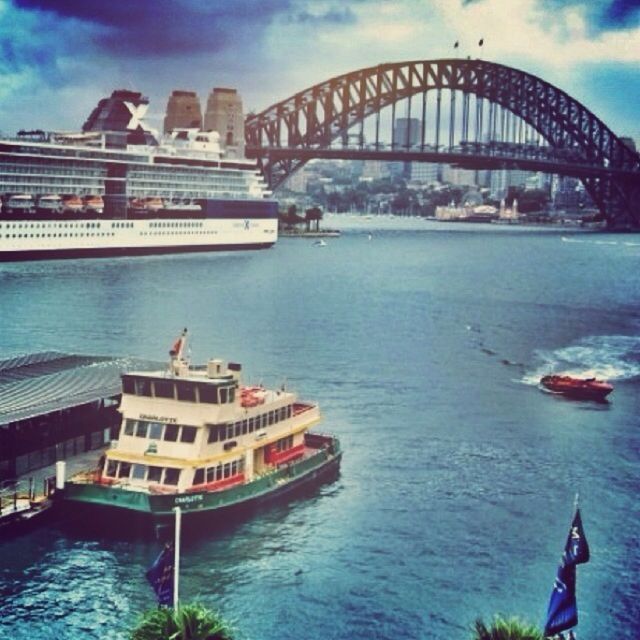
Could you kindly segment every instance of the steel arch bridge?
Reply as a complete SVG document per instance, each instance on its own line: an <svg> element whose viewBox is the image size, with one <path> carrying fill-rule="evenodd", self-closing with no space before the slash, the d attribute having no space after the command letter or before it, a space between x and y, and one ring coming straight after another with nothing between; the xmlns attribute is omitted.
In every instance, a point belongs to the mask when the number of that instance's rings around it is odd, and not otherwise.
<svg viewBox="0 0 640 640"><path fill-rule="evenodd" d="M580 179L611 227L640 229L640 155L619 138L594 114L564 91L533 75L511 67L477 59L441 59L381 64L338 76L313 86L245 119L246 155L257 159L271 187L275 189L307 161L314 158L352 158L446 163L474 169L519 169L574 176ZM380 143L380 114L385 109L391 112L391 144ZM395 140L396 108L405 103L406 139ZM412 105L420 121L420 141L410 134ZM365 144L364 122L375 121L374 144Z"/></svg>

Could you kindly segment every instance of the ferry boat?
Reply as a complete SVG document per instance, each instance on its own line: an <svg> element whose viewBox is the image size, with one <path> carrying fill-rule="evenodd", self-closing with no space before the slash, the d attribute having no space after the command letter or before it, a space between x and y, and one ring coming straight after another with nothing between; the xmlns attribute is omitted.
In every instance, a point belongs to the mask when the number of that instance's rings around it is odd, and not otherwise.
<svg viewBox="0 0 640 640"><path fill-rule="evenodd" d="M0 261L79 257L132 255L200 251L269 248L277 241L277 206L255 162L241 157L241 147L231 147L222 142L218 132L193 129L177 129L161 136L146 125L144 117L149 101L137 91L115 90L111 96L100 101L85 123L81 133L47 133L40 130L22 131L13 139L0 139Z"/></svg>
<svg viewBox="0 0 640 640"><path fill-rule="evenodd" d="M599 401L603 401L613 390L613 386L607 382L591 378L586 379L565 375L547 375L542 377L540 382L542 386L552 392L579 399L590 399Z"/></svg>
<svg viewBox="0 0 640 640"><path fill-rule="evenodd" d="M180 506L185 516L216 515L270 499L304 485L335 477L343 454L336 436L309 432L310 428L320 421L319 405L298 400L295 394L284 389L270 390L260 386L244 386L241 380L241 365L212 358L205 366L191 366L185 356L187 333L186 328L171 350L169 366L165 371L127 373L122 377L121 426L118 438L101 458L98 468L71 476L63 491L63 500L75 510L81 507L148 516L158 525L174 516L174 508Z"/></svg>

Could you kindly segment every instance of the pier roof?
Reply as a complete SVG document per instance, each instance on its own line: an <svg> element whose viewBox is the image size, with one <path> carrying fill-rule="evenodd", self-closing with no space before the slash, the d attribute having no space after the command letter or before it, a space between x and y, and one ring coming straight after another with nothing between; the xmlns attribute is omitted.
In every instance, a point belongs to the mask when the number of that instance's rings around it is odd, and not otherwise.
<svg viewBox="0 0 640 640"><path fill-rule="evenodd" d="M140 369L152 366L157 368L158 364L130 358L117 358L106 356L93 356L52 352L42 352L0 360L0 425L24 420L118 395L121 391L120 375L133 367Z"/></svg>

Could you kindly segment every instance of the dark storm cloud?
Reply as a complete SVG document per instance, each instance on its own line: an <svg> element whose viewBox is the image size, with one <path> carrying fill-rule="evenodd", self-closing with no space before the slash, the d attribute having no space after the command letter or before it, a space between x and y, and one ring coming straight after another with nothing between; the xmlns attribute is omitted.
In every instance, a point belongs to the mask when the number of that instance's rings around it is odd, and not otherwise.
<svg viewBox="0 0 640 640"><path fill-rule="evenodd" d="M606 9L602 16L603 23L613 26L618 26L625 27L640 23L640 0L613 0Z"/></svg>
<svg viewBox="0 0 640 640"><path fill-rule="evenodd" d="M150 55L157 56L222 50L232 43L237 46L239 40L256 40L274 18L288 14L292 8L292 0L160 0L112 0L92 2L85 0L14 0L14 6L27 11L55 15L62 19L72 19L91 26L94 30L93 43L100 50L116 57L134 54L143 56Z"/></svg>
<svg viewBox="0 0 640 640"><path fill-rule="evenodd" d="M640 25L640 0L543 0L550 13L560 7L583 7L590 31L597 33L603 30L618 29L623 29Z"/></svg>

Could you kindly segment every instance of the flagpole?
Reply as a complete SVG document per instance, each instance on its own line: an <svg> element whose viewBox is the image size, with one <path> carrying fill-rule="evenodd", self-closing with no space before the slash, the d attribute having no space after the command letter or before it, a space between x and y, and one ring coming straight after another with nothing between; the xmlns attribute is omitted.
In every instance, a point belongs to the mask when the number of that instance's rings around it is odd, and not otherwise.
<svg viewBox="0 0 640 640"><path fill-rule="evenodd" d="M180 559L180 546L181 524L181 507L175 507L175 532L174 555L174 578L173 601L173 606L174 610L177 610L179 602L179 581Z"/></svg>

